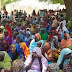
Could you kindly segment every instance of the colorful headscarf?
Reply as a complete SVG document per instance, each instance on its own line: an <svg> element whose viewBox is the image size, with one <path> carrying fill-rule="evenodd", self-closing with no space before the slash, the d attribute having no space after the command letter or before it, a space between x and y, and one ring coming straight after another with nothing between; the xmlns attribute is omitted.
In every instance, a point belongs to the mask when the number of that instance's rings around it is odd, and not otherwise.
<svg viewBox="0 0 72 72"><path fill-rule="evenodd" d="M36 35L35 33L35 37L36 37L39 39L37 40L41 40L41 36L38 32Z"/></svg>
<svg viewBox="0 0 72 72"><path fill-rule="evenodd" d="M24 36L22 34L18 34L20 35L17 35L17 37L20 37L23 43L24 39Z"/></svg>
<svg viewBox="0 0 72 72"><path fill-rule="evenodd" d="M47 40L48 39L48 35L45 29L45 28L40 29L44 31L44 33L43 35L41 31L39 34L41 35L41 39L43 40Z"/></svg>
<svg viewBox="0 0 72 72"><path fill-rule="evenodd" d="M63 39L61 40L61 44L62 48L67 48L67 47L72 45L72 40L71 42L69 34L68 35L67 33L63 35L67 37L67 40Z"/></svg>

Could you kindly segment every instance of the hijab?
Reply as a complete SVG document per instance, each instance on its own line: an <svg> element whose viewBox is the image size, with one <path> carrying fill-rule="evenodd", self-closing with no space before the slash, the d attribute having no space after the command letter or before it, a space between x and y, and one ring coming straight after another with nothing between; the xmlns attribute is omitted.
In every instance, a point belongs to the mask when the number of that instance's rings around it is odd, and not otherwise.
<svg viewBox="0 0 72 72"><path fill-rule="evenodd" d="M29 65L29 64L32 60L32 53L35 52L40 56L43 57L41 59L43 70L42 68L42 72L46 72L48 65L48 63L46 59L42 54L41 49L39 47L35 47L30 55L26 60L24 64L25 64L25 67Z"/></svg>
<svg viewBox="0 0 72 72"><path fill-rule="evenodd" d="M45 28L40 29L44 31L44 33L43 35L41 31L39 34L41 35L41 39L43 40L47 40L48 39L48 35L45 29Z"/></svg>
<svg viewBox="0 0 72 72"><path fill-rule="evenodd" d="M72 45L72 40L71 42L69 34L66 33L63 35L67 37L67 40L63 39L61 40L61 44L62 48L67 48L67 47Z"/></svg>
<svg viewBox="0 0 72 72"><path fill-rule="evenodd" d="M71 52L72 51L68 48L65 48L61 50L57 63L58 67L60 65L63 59L64 55L70 54ZM65 60L63 65L65 66L70 60L71 59L66 59L68 60Z"/></svg>
<svg viewBox="0 0 72 72"><path fill-rule="evenodd" d="M35 37L36 37L39 39L37 40L41 40L41 36L38 32L36 35L35 33Z"/></svg>

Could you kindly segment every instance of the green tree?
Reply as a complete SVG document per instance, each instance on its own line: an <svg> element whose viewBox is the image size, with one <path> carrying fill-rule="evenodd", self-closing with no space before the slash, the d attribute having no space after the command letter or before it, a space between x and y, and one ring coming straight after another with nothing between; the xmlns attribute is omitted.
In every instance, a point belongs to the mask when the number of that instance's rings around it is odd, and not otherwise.
<svg viewBox="0 0 72 72"><path fill-rule="evenodd" d="M52 3L56 4L57 3L64 4L64 0L51 0Z"/></svg>
<svg viewBox="0 0 72 72"><path fill-rule="evenodd" d="M0 0L1 2L1 4L4 8L6 5L7 4L8 4L14 1L17 1L15 0Z"/></svg>

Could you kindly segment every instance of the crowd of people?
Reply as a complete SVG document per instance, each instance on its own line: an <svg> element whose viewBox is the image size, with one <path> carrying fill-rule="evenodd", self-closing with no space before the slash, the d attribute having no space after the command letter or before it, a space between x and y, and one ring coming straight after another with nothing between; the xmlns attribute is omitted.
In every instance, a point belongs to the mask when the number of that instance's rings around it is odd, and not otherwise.
<svg viewBox="0 0 72 72"><path fill-rule="evenodd" d="M34 9L31 15L28 15L24 10L24 13L21 9L20 11L16 10L12 11L10 15L6 10L0 10L0 72L72 72L72 29L67 28L68 24L72 24L72 18L68 21L66 21L66 11L65 9L56 11L51 10L47 11L46 9L42 10L39 10L37 14Z"/></svg>

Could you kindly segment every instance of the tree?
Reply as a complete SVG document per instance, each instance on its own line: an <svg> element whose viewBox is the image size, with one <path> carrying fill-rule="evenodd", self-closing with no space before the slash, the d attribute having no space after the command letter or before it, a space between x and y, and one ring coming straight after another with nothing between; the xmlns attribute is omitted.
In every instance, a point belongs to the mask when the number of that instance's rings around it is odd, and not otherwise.
<svg viewBox="0 0 72 72"><path fill-rule="evenodd" d="M8 4L14 1L17 1L15 0L0 0L1 5L4 7L7 5L5 4Z"/></svg>
<svg viewBox="0 0 72 72"><path fill-rule="evenodd" d="M71 20L69 19L72 18L72 0L64 0L64 1L66 8L66 12L67 20Z"/></svg>
<svg viewBox="0 0 72 72"><path fill-rule="evenodd" d="M64 4L64 0L49 0L53 3L56 4L57 3Z"/></svg>

